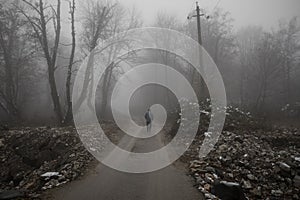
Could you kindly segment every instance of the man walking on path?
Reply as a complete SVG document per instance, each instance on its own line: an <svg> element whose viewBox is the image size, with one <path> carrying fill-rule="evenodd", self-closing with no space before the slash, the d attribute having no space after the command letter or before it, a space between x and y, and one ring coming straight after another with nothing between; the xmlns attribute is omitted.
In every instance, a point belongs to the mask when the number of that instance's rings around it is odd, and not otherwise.
<svg viewBox="0 0 300 200"><path fill-rule="evenodd" d="M151 127L153 118L152 114L150 110L150 107L145 114L146 123L147 127L147 132L151 132Z"/></svg>

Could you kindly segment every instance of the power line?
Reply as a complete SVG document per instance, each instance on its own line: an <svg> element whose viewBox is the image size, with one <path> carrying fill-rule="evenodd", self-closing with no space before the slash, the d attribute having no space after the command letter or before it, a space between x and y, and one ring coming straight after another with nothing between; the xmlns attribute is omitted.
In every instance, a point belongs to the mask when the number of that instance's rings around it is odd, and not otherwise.
<svg viewBox="0 0 300 200"><path fill-rule="evenodd" d="M218 0L218 1L214 7L211 12L212 12L216 9L219 4L221 0Z"/></svg>
<svg viewBox="0 0 300 200"><path fill-rule="evenodd" d="M190 8L188 12L189 12L187 19L186 18L187 21L190 20L191 17L195 14L196 10L194 8L194 3L193 3Z"/></svg>

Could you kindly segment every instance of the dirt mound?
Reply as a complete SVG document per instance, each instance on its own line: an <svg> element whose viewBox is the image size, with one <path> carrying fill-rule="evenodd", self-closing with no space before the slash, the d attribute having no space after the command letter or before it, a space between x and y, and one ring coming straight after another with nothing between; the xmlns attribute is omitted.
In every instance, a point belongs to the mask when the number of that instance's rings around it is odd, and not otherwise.
<svg viewBox="0 0 300 200"><path fill-rule="evenodd" d="M60 185L75 179L81 174L86 166L93 158L85 149L82 145L77 135L76 131L73 127L57 128L43 127L35 128L31 128L23 128L1 131L0 140L0 158L1 162L0 169L0 184L1 190L8 191L16 190L25 192L30 197L36 196L35 193L40 191ZM48 172L54 172L51 174Z"/></svg>

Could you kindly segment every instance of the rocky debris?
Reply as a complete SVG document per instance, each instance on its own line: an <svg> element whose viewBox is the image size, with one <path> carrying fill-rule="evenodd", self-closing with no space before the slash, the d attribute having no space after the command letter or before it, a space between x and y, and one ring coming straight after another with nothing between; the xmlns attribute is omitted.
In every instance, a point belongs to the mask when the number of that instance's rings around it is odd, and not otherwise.
<svg viewBox="0 0 300 200"><path fill-rule="evenodd" d="M54 177L58 177L59 175L59 173L57 172L47 172L43 174L42 173L41 177L45 177L46 179L49 178L47 179Z"/></svg>
<svg viewBox="0 0 300 200"><path fill-rule="evenodd" d="M18 190L8 190L4 191L0 191L0 200L6 200L18 198L24 197L24 193Z"/></svg>
<svg viewBox="0 0 300 200"><path fill-rule="evenodd" d="M0 188L4 191L24 191L25 195L30 199L38 195L43 190L45 190L62 185L75 179L84 173L84 170L88 165L94 159L82 144L74 127L63 127L59 128L43 127L34 128L30 127L24 127L26 128L10 129L6 131L1 131L0 138ZM106 124L107 127L114 126L110 124ZM110 127L111 130L116 128Z"/></svg>
<svg viewBox="0 0 300 200"><path fill-rule="evenodd" d="M295 176L293 180L293 183L295 187L300 188L300 176L298 172L298 175Z"/></svg>
<svg viewBox="0 0 300 200"><path fill-rule="evenodd" d="M241 186L237 183L223 181L219 182L220 181L215 181L212 188L211 192L215 195L221 199L226 200L246 200L245 194L244 194Z"/></svg>
<svg viewBox="0 0 300 200"><path fill-rule="evenodd" d="M0 147L3 147L4 146L4 142L3 144L4 140L2 139L0 139Z"/></svg>
<svg viewBox="0 0 300 200"><path fill-rule="evenodd" d="M9 130L9 126L6 124L0 124L0 131L8 131Z"/></svg>
<svg viewBox="0 0 300 200"><path fill-rule="evenodd" d="M204 138L204 134L198 136L193 144L186 153L185 158L190 160L190 170L200 191L204 193L207 199L245 199L242 194L242 190L250 199L299 199L300 187L300 163L299 159L300 153L300 136L297 130L279 130L267 131L260 130L254 131L250 131L236 130L239 134L227 131L223 132L213 150L205 158L201 159L197 158L199 147ZM224 181L230 182L224 185ZM235 195L234 197L229 194Z"/></svg>

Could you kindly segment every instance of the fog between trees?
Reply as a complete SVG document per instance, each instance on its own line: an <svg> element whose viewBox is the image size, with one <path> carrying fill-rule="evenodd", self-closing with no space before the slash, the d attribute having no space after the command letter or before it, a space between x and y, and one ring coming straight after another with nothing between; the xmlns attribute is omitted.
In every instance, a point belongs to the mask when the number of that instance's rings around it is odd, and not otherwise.
<svg viewBox="0 0 300 200"><path fill-rule="evenodd" d="M79 2L72 0L67 1L69 10L62 10L61 4L66 1L26 0L0 0L0 118L2 122L48 123L69 124L72 120L72 104L79 107L82 100L71 102L72 89L74 78L81 63L96 47L101 42L120 32L125 32L133 28L143 27L143 23L136 9L130 9L116 1L89 0ZM248 111L255 115L270 118L300 118L300 42L300 27L298 18L284 19L278 22L278 25L268 32L261 27L247 25L236 32L229 12L216 8L209 19L201 18L203 45L217 65L223 77L227 93L228 103ZM170 65L192 80L191 70L187 63L182 62L163 52L158 54L148 51L125 56L121 62L111 63L98 85L96 105L101 117L108 116L110 94L117 79L124 71L124 66L128 67L146 62L146 58L155 57L158 63ZM183 23L174 16L163 13L158 13L153 26L174 29L183 33L197 40L197 28L195 20L189 20ZM81 100L90 96L88 85L93 76L93 68L89 68L84 75L84 89ZM110 50L112 58L123 48L129 48L130 44L124 43L118 48ZM158 93L150 98L157 95L164 99L170 96L159 89ZM199 87L199 82L195 81L194 88ZM68 18L61 17L68 12ZM155 87L146 89L155 91Z"/></svg>

